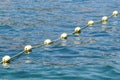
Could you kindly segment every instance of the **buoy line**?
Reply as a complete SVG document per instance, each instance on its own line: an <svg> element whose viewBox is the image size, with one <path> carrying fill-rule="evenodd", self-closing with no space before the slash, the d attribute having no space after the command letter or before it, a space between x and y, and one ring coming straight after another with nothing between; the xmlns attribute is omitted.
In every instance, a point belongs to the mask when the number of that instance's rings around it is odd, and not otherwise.
<svg viewBox="0 0 120 80"><path fill-rule="evenodd" d="M117 17L120 13L116 10L112 12L112 15L108 16L103 16L101 20L95 21L92 20L88 21L87 25L83 26L85 27L79 28L81 27L77 27L73 30L75 31L69 34L65 33L62 33L59 38L55 39L56 40L47 39L42 43L35 46L30 45L26 45L24 48L24 50L10 57L9 55L4 55L6 56L2 57L2 59L0 63L3 64L9 63L13 58L20 56L20 55L26 53L24 54L29 54L32 50L32 49L44 46L45 45L49 45L56 42L56 41L61 40L65 40L69 37L67 36L78 34L80 34L82 30L86 29L87 27L91 27L95 24L102 23L102 24L106 24L108 20L109 19L113 17Z"/></svg>

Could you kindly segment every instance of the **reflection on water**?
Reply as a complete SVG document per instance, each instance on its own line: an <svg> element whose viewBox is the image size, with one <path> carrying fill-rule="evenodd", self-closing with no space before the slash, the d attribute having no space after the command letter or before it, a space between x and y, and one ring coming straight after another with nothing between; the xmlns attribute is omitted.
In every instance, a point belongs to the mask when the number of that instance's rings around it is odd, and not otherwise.
<svg viewBox="0 0 120 80"><path fill-rule="evenodd" d="M88 79L95 80L120 80L120 54L119 56L120 50L120 30L119 26L120 20L119 15L118 17L109 19L107 23L103 25L101 24L97 24L92 27L89 27L82 31L80 35L69 36L67 40L60 40L52 45L48 46L43 46L35 49L28 55L24 54L14 59L10 64L6 64L0 65L0 79L3 80L17 80L29 80L27 79L33 80L48 79L53 80L51 79L60 80L90 80ZM112 11L120 9L120 4L118 0L62 0L0 0L0 56L1 60L4 55L10 55L10 56L14 55L22 50L23 50L24 46L28 44L37 45L42 42L46 39L50 39L53 40L59 38L60 34L65 32L68 33L72 33L75 27L79 26L82 27L90 20L95 20L93 21L99 20L104 16L111 15Z"/></svg>

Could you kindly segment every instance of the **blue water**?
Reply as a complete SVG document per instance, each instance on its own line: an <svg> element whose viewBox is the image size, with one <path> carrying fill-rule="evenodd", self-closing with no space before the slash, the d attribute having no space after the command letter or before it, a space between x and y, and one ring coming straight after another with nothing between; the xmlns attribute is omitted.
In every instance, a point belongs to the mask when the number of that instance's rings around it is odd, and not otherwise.
<svg viewBox="0 0 120 80"><path fill-rule="evenodd" d="M28 55L24 54L16 58L8 65L4 65L0 64L0 80L120 80L120 16L109 19L107 24L105 25L100 24L96 24L92 27L90 27L82 31L82 33L78 36L71 36L65 41L59 41L49 46L43 46L32 50L32 52ZM12 56L22 51L25 45L30 44L32 45L41 43L48 38L53 40L59 37L62 32L70 33L73 32L74 28L77 26L83 27L89 20L100 20L102 16L107 16L111 15L114 10L120 10L120 0L0 0L0 60L4 55L8 55Z"/></svg>

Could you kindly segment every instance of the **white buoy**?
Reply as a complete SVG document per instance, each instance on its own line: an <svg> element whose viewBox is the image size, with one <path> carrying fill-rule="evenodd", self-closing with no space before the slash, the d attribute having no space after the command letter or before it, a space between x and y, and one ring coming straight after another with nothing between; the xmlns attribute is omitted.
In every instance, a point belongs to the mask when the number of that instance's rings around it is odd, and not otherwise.
<svg viewBox="0 0 120 80"><path fill-rule="evenodd" d="M87 25L89 26L93 26L94 25L94 21L90 20L90 22L89 20Z"/></svg>
<svg viewBox="0 0 120 80"><path fill-rule="evenodd" d="M115 10L115 12L114 10L112 14L115 18L117 16L119 12Z"/></svg>
<svg viewBox="0 0 120 80"><path fill-rule="evenodd" d="M11 58L11 57L7 55L2 58L2 63L9 63L9 62Z"/></svg>
<svg viewBox="0 0 120 80"><path fill-rule="evenodd" d="M107 21L108 19L107 15L106 17L105 15L103 18L102 16L102 21Z"/></svg>
<svg viewBox="0 0 120 80"><path fill-rule="evenodd" d="M30 45L26 45L24 48L24 50L27 54L32 50L32 46Z"/></svg>
<svg viewBox="0 0 120 80"><path fill-rule="evenodd" d="M103 17L102 18L102 24L106 24L108 20L108 18L109 17L105 16Z"/></svg>
<svg viewBox="0 0 120 80"><path fill-rule="evenodd" d="M76 27L74 31L74 33L78 33L77 34L81 32L81 28L80 27Z"/></svg>
<svg viewBox="0 0 120 80"><path fill-rule="evenodd" d="M68 37L67 33L62 33L60 37L63 41L64 40L67 39L67 35Z"/></svg>
<svg viewBox="0 0 120 80"><path fill-rule="evenodd" d="M48 45L52 43L53 42L49 39L47 39L44 41L44 45Z"/></svg>

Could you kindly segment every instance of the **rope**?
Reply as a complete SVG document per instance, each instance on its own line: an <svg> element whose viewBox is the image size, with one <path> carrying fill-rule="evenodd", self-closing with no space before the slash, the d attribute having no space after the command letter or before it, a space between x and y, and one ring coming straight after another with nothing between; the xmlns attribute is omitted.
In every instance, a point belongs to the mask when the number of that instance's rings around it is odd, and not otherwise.
<svg viewBox="0 0 120 80"><path fill-rule="evenodd" d="M24 50L15 55L10 58L12 59L19 56L25 52Z"/></svg>
<svg viewBox="0 0 120 80"><path fill-rule="evenodd" d="M113 11L112 15L108 16L109 17L105 16L100 20L96 21L95 22L91 20L92 21L89 21L87 25L86 25L81 28L79 27L75 28L75 31L71 33L67 34L68 33L63 33L59 38L52 40L48 39L43 42L45 43L42 43L35 45L32 46L30 45L25 46L23 51L20 52L16 54L11 57L9 56L5 56L3 57L1 63L0 61L1 65L3 63L7 63L12 59L17 57L23 54L24 53L29 54L31 50L37 48L42 47L42 46L51 44L57 42L59 40L64 40L68 39L66 38L75 34L78 34L83 30L90 26L94 26L92 25L97 24L104 22L105 20L107 23L107 20L113 17L118 17L116 16L120 14L120 13L117 12L119 11Z"/></svg>

